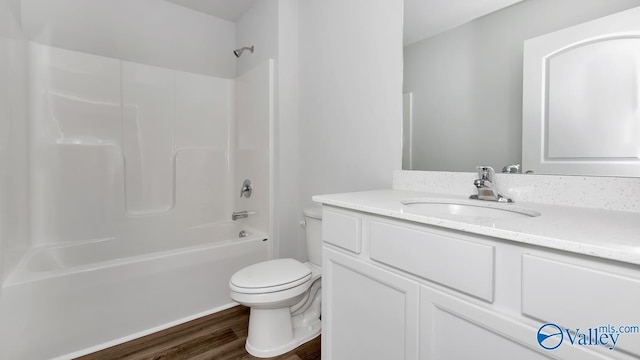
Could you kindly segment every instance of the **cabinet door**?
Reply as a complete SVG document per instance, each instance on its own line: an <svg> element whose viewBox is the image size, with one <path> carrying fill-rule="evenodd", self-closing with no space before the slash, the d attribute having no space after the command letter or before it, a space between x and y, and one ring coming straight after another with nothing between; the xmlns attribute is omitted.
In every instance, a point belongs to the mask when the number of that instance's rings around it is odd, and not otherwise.
<svg viewBox="0 0 640 360"><path fill-rule="evenodd" d="M508 360L519 359L536 360L551 359L584 360L607 359L608 357L593 353L584 348L572 347L562 347L550 351L541 348L537 342L537 332L540 324L529 324L521 322L488 306L475 304L427 286L421 286L420 301L420 360L454 360L477 359Z"/></svg>
<svg viewBox="0 0 640 360"><path fill-rule="evenodd" d="M323 325L322 352L324 360L350 360L354 359L381 360L409 360L418 358L418 329L419 287L417 283L330 249L323 248L323 289L322 308Z"/></svg>
<svg viewBox="0 0 640 360"><path fill-rule="evenodd" d="M552 323L565 331L574 332L574 343L600 343L600 346L585 346L603 351L607 355L617 356L624 351L636 359L640 358L640 307L638 306L640 297L640 278L637 267L630 269L623 267L616 267L592 261L582 261L577 258L555 256L539 253L537 254L523 254L522 259L522 313L533 319L539 319L541 323ZM571 337L567 333L561 346L571 346ZM582 340L582 336L589 340Z"/></svg>

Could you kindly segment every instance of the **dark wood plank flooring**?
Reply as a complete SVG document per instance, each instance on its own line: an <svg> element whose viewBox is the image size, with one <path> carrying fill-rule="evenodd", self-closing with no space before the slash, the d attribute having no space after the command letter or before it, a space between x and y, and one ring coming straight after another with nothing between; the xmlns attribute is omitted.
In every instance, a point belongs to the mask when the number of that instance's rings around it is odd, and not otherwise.
<svg viewBox="0 0 640 360"><path fill-rule="evenodd" d="M146 336L109 348L76 359L79 360L108 360L115 359L138 360L181 360L185 359L202 360L214 359L219 360L240 360L259 359L247 353L244 347L248 332L249 309L243 306L237 306L232 308L204 317ZM289 352L270 359L283 360L320 360L320 336Z"/></svg>

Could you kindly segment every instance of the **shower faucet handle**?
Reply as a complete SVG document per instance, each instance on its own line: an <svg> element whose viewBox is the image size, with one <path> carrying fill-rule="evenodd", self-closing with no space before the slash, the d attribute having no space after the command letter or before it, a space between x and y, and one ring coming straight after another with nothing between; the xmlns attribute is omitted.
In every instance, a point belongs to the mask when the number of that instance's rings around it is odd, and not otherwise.
<svg viewBox="0 0 640 360"><path fill-rule="evenodd" d="M247 198L251 197L252 193L252 189L251 182L249 179L245 179L242 185L241 191L240 193L240 197L244 197L243 196Z"/></svg>

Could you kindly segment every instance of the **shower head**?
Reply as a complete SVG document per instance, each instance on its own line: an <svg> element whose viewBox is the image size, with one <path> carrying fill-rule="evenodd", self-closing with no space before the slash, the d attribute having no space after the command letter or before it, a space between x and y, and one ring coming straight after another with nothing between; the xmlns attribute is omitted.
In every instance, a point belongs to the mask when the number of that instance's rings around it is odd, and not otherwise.
<svg viewBox="0 0 640 360"><path fill-rule="evenodd" d="M254 46L250 46L252 47L243 47L239 49L234 50L233 53L238 59L245 50L249 50L252 54L254 51Z"/></svg>

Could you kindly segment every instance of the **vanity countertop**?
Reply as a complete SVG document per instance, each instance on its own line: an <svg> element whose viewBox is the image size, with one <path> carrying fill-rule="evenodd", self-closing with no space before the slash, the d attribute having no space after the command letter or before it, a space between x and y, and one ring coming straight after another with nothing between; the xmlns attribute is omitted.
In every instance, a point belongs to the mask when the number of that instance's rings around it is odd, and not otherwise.
<svg viewBox="0 0 640 360"><path fill-rule="evenodd" d="M400 201L421 198L438 198L455 199L467 201L467 197L406 190L377 190L369 191L313 196L313 200L324 204L410 221L529 244L640 265L640 212L617 211L523 202L507 204L540 212L540 216L509 219L440 214L436 217L423 215L411 210L408 205L403 205Z"/></svg>

